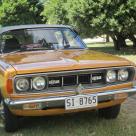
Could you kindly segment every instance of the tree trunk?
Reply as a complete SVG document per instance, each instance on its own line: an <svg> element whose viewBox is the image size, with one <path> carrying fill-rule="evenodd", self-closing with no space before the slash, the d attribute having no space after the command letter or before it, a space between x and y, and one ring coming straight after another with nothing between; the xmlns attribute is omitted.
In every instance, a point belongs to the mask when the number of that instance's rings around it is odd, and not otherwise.
<svg viewBox="0 0 136 136"><path fill-rule="evenodd" d="M122 35L118 33L118 34L111 35L111 37L113 40L115 49L117 50L121 50L119 49L123 48L127 47L125 39L126 39L126 38L122 36Z"/></svg>
<svg viewBox="0 0 136 136"><path fill-rule="evenodd" d="M109 42L110 42L110 38L109 35L106 35L106 43Z"/></svg>
<svg viewBox="0 0 136 136"><path fill-rule="evenodd" d="M120 48L118 44L116 35L111 35L111 37L113 41L115 50L120 50Z"/></svg>
<svg viewBox="0 0 136 136"><path fill-rule="evenodd" d="M133 43L133 47L136 47L136 39L134 35L133 34L131 35L130 33L129 38Z"/></svg>
<svg viewBox="0 0 136 136"><path fill-rule="evenodd" d="M125 39L127 39L120 34L118 34L117 37L117 41L120 47L123 48L127 47Z"/></svg>
<svg viewBox="0 0 136 136"><path fill-rule="evenodd" d="M119 45L117 40L115 39L113 39L114 46L115 50L120 50L121 49Z"/></svg>

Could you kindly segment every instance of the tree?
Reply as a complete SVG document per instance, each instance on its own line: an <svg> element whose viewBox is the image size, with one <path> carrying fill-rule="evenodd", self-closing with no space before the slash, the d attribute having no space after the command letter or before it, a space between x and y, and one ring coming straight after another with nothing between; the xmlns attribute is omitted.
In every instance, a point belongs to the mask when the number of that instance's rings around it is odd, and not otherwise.
<svg viewBox="0 0 136 136"><path fill-rule="evenodd" d="M44 22L42 20L43 17L40 15L43 10L42 2L41 4L39 1L40 0L17 0L11 1L13 0L3 0L3 1L0 6L0 23L2 26L24 24L33 24L40 23Z"/></svg>
<svg viewBox="0 0 136 136"><path fill-rule="evenodd" d="M59 2L55 3L54 0L50 0L50 6L53 9L49 10L45 8L49 6L48 3L45 7L44 12L45 10L47 11L43 13L47 13L48 11L55 11L52 15L52 17L48 17L52 24L52 20L49 18L53 18L57 23L61 22L62 23L66 23L75 26L80 32L81 30L85 37L90 37L98 35L105 34L110 35L113 40L116 49L118 50L123 47L127 47L125 39L130 39L133 43L135 47L136 43L136 36L135 38L136 30L136 0L70 0L63 2L63 3L59 9L59 13L65 18L60 17L55 7L59 7ZM65 10L65 14L63 14L62 9ZM63 1L61 0L56 0L59 1ZM43 15L47 16L47 14Z"/></svg>
<svg viewBox="0 0 136 136"><path fill-rule="evenodd" d="M68 20L69 20L67 17L68 12L65 6L65 5L67 1L68 0L47 0L46 2L45 0L44 10L42 14L44 17L45 15L45 20L47 17L47 23L56 24L68 24Z"/></svg>

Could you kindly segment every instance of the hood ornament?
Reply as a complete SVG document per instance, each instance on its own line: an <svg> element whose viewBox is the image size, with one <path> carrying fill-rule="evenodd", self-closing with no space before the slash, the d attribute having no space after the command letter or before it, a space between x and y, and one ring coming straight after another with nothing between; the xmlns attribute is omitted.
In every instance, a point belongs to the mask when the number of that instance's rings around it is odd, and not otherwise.
<svg viewBox="0 0 136 136"><path fill-rule="evenodd" d="M82 90L84 90L85 89L82 84L79 84L78 87L77 86L75 93L76 91L76 95L82 94Z"/></svg>

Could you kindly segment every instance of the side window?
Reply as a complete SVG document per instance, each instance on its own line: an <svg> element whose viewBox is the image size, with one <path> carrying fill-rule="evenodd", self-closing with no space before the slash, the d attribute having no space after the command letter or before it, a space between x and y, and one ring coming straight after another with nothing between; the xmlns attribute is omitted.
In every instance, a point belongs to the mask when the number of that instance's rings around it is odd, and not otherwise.
<svg viewBox="0 0 136 136"><path fill-rule="evenodd" d="M2 37L2 35L0 35L0 54L3 50L3 49L5 42Z"/></svg>
<svg viewBox="0 0 136 136"><path fill-rule="evenodd" d="M78 42L76 38L76 35L70 30L66 30L65 29L64 34L70 45L70 47L75 48L77 47L77 42Z"/></svg>
<svg viewBox="0 0 136 136"><path fill-rule="evenodd" d="M2 35L1 38L1 50L3 50L5 45L6 41L7 40L11 38L13 38L13 36L8 34L4 34L6 35Z"/></svg>
<svg viewBox="0 0 136 136"><path fill-rule="evenodd" d="M58 46L57 44L58 48L64 48L63 43L64 39L63 41L63 36L61 31L56 31L55 34L56 40L57 38Z"/></svg>
<svg viewBox="0 0 136 136"><path fill-rule="evenodd" d="M10 33L6 33L2 35L1 44L1 50L5 53L12 52L10 51L15 51L20 49L20 44L18 38L13 35L10 34Z"/></svg>
<svg viewBox="0 0 136 136"><path fill-rule="evenodd" d="M14 38L13 37L13 35L7 34L3 35L2 36L2 41L4 42L8 39Z"/></svg>

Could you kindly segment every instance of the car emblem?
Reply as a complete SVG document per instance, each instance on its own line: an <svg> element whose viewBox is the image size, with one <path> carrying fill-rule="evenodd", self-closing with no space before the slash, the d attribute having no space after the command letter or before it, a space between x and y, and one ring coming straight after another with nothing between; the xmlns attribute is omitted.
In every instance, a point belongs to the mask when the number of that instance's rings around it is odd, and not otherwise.
<svg viewBox="0 0 136 136"><path fill-rule="evenodd" d="M82 93L82 90L84 90L84 88L82 84L79 84L77 88L76 89L76 93L77 95Z"/></svg>
<svg viewBox="0 0 136 136"><path fill-rule="evenodd" d="M60 84L60 80L49 80L49 85L51 85Z"/></svg>

